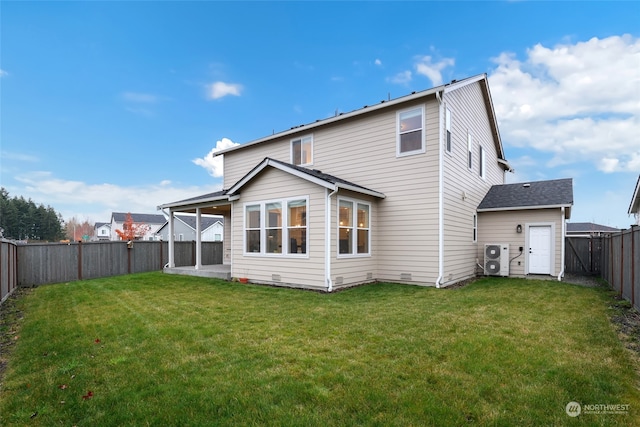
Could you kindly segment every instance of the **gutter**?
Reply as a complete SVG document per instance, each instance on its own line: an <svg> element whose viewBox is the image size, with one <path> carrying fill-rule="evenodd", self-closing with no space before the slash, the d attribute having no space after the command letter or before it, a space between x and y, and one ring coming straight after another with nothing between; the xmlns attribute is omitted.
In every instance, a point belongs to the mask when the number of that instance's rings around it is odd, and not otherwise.
<svg viewBox="0 0 640 427"><path fill-rule="evenodd" d="M440 129L439 136L439 162L438 205L439 203L438 212L438 273L438 277L436 280L436 288L440 288L442 283L444 272L444 221L443 198L443 136L442 129ZM437 90L435 94L439 105L439 119L441 125L442 119L443 100L440 93L444 94L444 88L441 92Z"/></svg>
<svg viewBox="0 0 640 427"><path fill-rule="evenodd" d="M332 292L333 286L331 276L331 197L338 192L337 186L336 189L329 194L329 189L326 189L327 198L326 199L326 208L325 231L325 282L327 286L327 292Z"/></svg>
<svg viewBox="0 0 640 427"><path fill-rule="evenodd" d="M561 248L561 264L562 268L557 278L558 281L561 281L564 275L565 269L565 242L566 228L565 211L565 207L562 207L561 210L562 229Z"/></svg>

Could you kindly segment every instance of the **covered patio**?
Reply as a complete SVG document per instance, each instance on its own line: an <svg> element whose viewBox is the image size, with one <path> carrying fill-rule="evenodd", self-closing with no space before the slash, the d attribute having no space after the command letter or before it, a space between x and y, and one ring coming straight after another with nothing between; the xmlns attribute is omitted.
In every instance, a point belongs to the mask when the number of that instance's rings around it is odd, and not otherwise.
<svg viewBox="0 0 640 427"><path fill-rule="evenodd" d="M168 274L176 274L218 278L231 280L231 204L225 190L158 206L158 210L163 210L168 216L168 227L169 241L168 262L163 271ZM195 214L196 220L196 244L195 265L175 267L175 215L179 213ZM224 217L223 260L222 264L202 265L202 215L218 215Z"/></svg>

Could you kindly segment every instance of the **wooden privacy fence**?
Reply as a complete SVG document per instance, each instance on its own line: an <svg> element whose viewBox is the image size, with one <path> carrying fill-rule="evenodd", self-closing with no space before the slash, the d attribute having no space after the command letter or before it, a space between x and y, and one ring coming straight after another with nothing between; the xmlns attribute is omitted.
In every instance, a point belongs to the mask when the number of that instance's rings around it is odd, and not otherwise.
<svg viewBox="0 0 640 427"><path fill-rule="evenodd" d="M608 284L622 296L630 301L636 309L640 310L640 226L633 226L632 228L613 234L604 237L602 248L602 278L608 282Z"/></svg>
<svg viewBox="0 0 640 427"><path fill-rule="evenodd" d="M2 239L0 239L0 303L6 299L18 286L17 275L17 246L12 242Z"/></svg>
<svg viewBox="0 0 640 427"><path fill-rule="evenodd" d="M569 236L565 238L565 273L584 275L601 275L601 264L603 237L581 236Z"/></svg>
<svg viewBox="0 0 640 427"><path fill-rule="evenodd" d="M130 249L124 241L82 243L76 242L66 244L30 244L17 246L17 286L33 286L135 273L161 270L168 262L168 242L152 241L135 241ZM175 242L175 253L174 257L176 266L184 266L195 265L196 242ZM222 242L202 242L202 261L203 265L222 264L223 254Z"/></svg>

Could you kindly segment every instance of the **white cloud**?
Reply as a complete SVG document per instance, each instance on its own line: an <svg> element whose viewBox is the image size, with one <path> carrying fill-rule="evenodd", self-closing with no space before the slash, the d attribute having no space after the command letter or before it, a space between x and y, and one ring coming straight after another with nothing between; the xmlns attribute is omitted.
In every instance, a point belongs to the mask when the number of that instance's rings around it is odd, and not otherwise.
<svg viewBox="0 0 640 427"><path fill-rule="evenodd" d="M417 61L415 65L416 73L428 77L434 86L440 86L443 82L442 71L447 67L455 65L455 60L451 58L443 58L436 62L435 63L431 56L423 56L417 58Z"/></svg>
<svg viewBox="0 0 640 427"><path fill-rule="evenodd" d="M240 96L243 86L239 84L229 83L219 81L211 84L207 86L207 98L213 100L222 98L228 95Z"/></svg>
<svg viewBox="0 0 640 427"><path fill-rule="evenodd" d="M381 66L382 65L382 61L379 59L375 59L374 64L378 66Z"/></svg>
<svg viewBox="0 0 640 427"><path fill-rule="evenodd" d="M212 177L219 177L223 176L223 156L213 156L218 152L222 150L236 146L240 144L234 142L227 138L223 138L222 140L217 141L216 146L203 158L198 158L193 160L193 163L206 169Z"/></svg>
<svg viewBox="0 0 640 427"><path fill-rule="evenodd" d="M640 171L640 145L637 138L640 133L640 39L625 35L600 39L596 38L573 44L560 44L551 48L538 44L528 50L525 61L518 60L514 54L505 52L493 59L498 66L490 73L491 89L503 141L507 145L530 148L554 154L547 166L555 166L587 160L603 172Z"/></svg>
<svg viewBox="0 0 640 427"><path fill-rule="evenodd" d="M0 77L4 77L9 75L10 74L6 71L2 69L0 69Z"/></svg>
<svg viewBox="0 0 640 427"><path fill-rule="evenodd" d="M409 83L412 79L412 72L407 70L399 73L389 79L388 79L391 83L398 84L404 84Z"/></svg>
<svg viewBox="0 0 640 427"><path fill-rule="evenodd" d="M172 186L170 181L164 180L157 184L130 186L121 186L107 183L97 184L91 184L81 181L66 180L55 176L49 171L31 171L27 174L17 176L16 180L24 185L19 192L21 196L52 206L56 211L62 214L64 219L68 219L74 216L88 218L97 221L108 221L111 212L157 213L157 206L161 204L185 199L222 189L220 184L215 184L204 186L192 186L181 188L176 186ZM8 189L11 194L13 189Z"/></svg>

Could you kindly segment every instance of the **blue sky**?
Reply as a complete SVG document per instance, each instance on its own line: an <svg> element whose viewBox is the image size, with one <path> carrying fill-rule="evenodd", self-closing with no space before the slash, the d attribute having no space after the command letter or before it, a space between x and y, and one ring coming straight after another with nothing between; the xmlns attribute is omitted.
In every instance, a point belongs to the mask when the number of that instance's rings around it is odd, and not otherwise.
<svg viewBox="0 0 640 427"><path fill-rule="evenodd" d="M571 221L626 227L633 221L626 214L640 170L640 2L140 2L1 2L0 7L0 184L13 196L22 196L53 207L64 216L107 222L112 211L155 213L156 205L218 190L222 184L210 151L235 143L243 143L302 124L431 87L453 80L487 72L507 159L517 171L508 177L509 182L572 177L574 181L574 206Z"/></svg>

